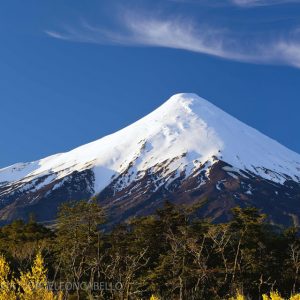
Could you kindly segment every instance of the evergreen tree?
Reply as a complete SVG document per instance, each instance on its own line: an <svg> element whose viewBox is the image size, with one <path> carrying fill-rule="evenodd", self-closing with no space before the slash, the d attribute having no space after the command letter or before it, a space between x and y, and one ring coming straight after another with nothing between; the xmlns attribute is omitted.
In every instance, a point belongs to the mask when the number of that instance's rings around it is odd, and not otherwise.
<svg viewBox="0 0 300 300"><path fill-rule="evenodd" d="M58 215L56 236L57 272L60 273L60 277L75 283L78 288L83 279L88 279L92 284L94 275L95 270L94 265L94 261L99 253L101 231L100 233L99 226L104 223L104 211L94 200L89 202L85 201L67 202L60 207ZM80 290L77 288L77 297L80 298Z"/></svg>

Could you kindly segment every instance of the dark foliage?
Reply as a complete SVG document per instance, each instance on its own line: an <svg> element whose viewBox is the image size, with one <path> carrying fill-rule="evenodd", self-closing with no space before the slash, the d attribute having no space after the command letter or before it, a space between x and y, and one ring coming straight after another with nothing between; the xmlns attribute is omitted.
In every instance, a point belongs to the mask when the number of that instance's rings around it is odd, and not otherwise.
<svg viewBox="0 0 300 300"><path fill-rule="evenodd" d="M299 270L300 266L300 241L297 228L285 229L265 223L266 216L261 214L254 208L235 208L232 212L232 219L229 223L214 224L207 220L194 217L190 210L175 206L168 202L152 216L134 218L129 223L117 225L111 232L103 232L99 226L105 222L103 210L94 202L79 201L65 204L61 207L55 227L50 230L32 220L28 223L17 221L0 229L0 251L14 262L14 267L26 269L31 262L37 249L42 249L49 267L51 280L58 282L70 281L79 284L83 282L90 284L86 290L76 289L69 296L82 300L95 295L100 299L149 299L151 295L156 295L163 299L226 299L239 290L252 299L260 299L260 294L279 289L286 298L293 292L299 292L300 286ZM105 283L100 290L93 289L94 283ZM114 289L116 285L123 288Z"/></svg>

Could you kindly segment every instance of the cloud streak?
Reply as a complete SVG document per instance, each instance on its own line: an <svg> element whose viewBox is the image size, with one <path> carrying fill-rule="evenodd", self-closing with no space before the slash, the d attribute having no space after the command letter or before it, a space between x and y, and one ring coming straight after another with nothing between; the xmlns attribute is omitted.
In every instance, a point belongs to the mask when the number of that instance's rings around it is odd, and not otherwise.
<svg viewBox="0 0 300 300"><path fill-rule="evenodd" d="M267 6L276 5L292 3L300 3L300 1L298 0L231 0L231 3L237 5L237 6L246 7Z"/></svg>
<svg viewBox="0 0 300 300"><path fill-rule="evenodd" d="M172 2L187 3L200 4L215 7L222 6L220 7L231 5L246 8L269 6L280 5L300 3L300 0L213 0L215 1L207 0L167 0Z"/></svg>
<svg viewBox="0 0 300 300"><path fill-rule="evenodd" d="M53 38L69 41L87 43L119 45L129 46L152 47L159 47L179 49L214 56L224 59L261 64L276 64L287 65L300 68L300 38L299 29L292 32L286 37L279 37L271 39L258 40L253 38L249 41L248 37L241 39L240 36L229 30L220 29L205 25L201 25L179 18L168 18L160 16L155 17L139 14L132 14L124 13L122 18L120 26L114 30L100 27L93 27L83 20L78 27L66 27L61 31L46 31L47 34Z"/></svg>

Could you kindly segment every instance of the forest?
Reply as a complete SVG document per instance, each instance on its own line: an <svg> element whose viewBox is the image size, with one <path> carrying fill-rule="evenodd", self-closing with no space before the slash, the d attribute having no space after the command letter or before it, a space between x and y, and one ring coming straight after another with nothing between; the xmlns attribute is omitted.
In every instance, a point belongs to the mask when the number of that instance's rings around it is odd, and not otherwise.
<svg viewBox="0 0 300 300"><path fill-rule="evenodd" d="M0 299L49 299L115 299L119 300L140 299L162 300L231 299L300 299L298 294L300 287L300 238L296 227L285 228L269 224L265 215L255 208L232 208L232 218L228 222L216 224L207 219L199 218L193 209L174 205L167 201L153 215L135 218L109 229L106 225L108 221L105 211L94 201L65 202L59 209L56 222L51 226L40 225L32 215L28 222L18 220L0 228Z"/></svg>

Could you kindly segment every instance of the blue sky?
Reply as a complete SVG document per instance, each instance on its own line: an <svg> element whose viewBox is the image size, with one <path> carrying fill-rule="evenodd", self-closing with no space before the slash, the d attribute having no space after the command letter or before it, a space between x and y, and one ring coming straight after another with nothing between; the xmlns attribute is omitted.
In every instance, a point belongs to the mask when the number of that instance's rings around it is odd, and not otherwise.
<svg viewBox="0 0 300 300"><path fill-rule="evenodd" d="M0 55L0 126L1 130L0 149L0 168L19 161L35 160L54 153L66 151L115 131L129 124L153 110L173 94L180 92L193 92L207 99L234 116L300 153L299 115L300 109L300 1L284 0L130 0L123 1L105 0L78 1L74 0L24 1L11 0L0 2L0 34L1 38Z"/></svg>

